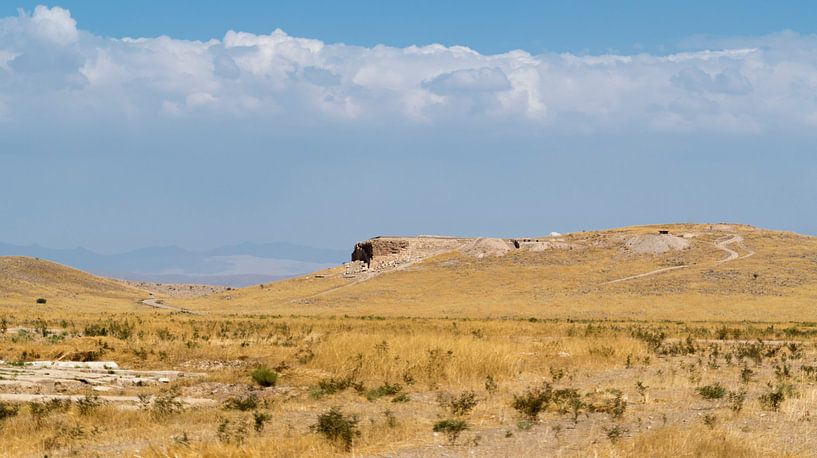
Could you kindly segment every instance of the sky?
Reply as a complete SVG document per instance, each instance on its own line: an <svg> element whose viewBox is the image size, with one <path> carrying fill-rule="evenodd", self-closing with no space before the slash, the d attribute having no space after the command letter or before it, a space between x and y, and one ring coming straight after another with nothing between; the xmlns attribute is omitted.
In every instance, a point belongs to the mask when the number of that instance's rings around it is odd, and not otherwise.
<svg viewBox="0 0 817 458"><path fill-rule="evenodd" d="M104 253L155 245L177 245L198 250L232 243L284 241L328 248L349 248L354 241L380 234L445 234L469 236L535 235L651 223L732 221L817 235L817 134L817 8L805 2L514 2L510 7L486 2L235 2L126 2L65 1L49 4L0 1L0 242L66 248L81 246Z"/></svg>

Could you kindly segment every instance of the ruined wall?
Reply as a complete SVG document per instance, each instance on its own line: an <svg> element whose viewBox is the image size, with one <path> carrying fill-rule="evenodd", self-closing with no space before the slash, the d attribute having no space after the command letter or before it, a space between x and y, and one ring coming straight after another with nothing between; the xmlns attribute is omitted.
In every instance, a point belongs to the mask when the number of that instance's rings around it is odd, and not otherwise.
<svg viewBox="0 0 817 458"><path fill-rule="evenodd" d="M351 262L347 267L347 274L353 274L362 271L379 271L393 268L447 252L455 251L478 258L497 256L502 256L511 250L518 249L525 251L543 251L556 248L572 248L573 246L555 238L537 239L466 238L433 236L417 236L415 237L377 237L356 243L351 256Z"/></svg>

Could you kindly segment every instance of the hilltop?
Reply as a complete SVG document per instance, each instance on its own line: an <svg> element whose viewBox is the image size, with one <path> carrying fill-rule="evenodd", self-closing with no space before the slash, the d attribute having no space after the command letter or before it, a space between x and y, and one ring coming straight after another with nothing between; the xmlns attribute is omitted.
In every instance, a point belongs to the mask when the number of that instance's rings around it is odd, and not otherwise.
<svg viewBox="0 0 817 458"><path fill-rule="evenodd" d="M817 238L735 224L670 224L632 227L540 237L500 239L441 237L378 237L356 244L350 263L294 279L256 286L185 301L185 307L246 313L386 315L390 316L521 317L582 319L785 320L817 319L817 313L811 305L817 297Z"/></svg>
<svg viewBox="0 0 817 458"><path fill-rule="evenodd" d="M30 309L72 309L76 311L84 311L107 310L114 306L129 308L136 307L139 299L149 295L146 291L132 287L118 281L92 275L82 271L44 260L25 257L0 257L0 305L17 308L24 307ZM40 298L47 300L45 305L35 303Z"/></svg>

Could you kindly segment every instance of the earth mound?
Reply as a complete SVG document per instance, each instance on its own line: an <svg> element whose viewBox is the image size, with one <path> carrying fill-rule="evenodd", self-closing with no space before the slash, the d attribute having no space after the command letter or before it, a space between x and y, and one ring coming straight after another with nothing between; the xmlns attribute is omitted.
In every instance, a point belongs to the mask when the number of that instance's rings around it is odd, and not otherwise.
<svg viewBox="0 0 817 458"><path fill-rule="evenodd" d="M626 250L638 254L660 254L672 251L681 251L689 248L690 242L683 238L669 234L645 234L634 236L628 239L625 243Z"/></svg>
<svg viewBox="0 0 817 458"><path fill-rule="evenodd" d="M505 254L512 249L510 243L502 239L496 238L480 238L467 242L460 250L460 252L466 255L481 258L488 256L496 257L505 255Z"/></svg>

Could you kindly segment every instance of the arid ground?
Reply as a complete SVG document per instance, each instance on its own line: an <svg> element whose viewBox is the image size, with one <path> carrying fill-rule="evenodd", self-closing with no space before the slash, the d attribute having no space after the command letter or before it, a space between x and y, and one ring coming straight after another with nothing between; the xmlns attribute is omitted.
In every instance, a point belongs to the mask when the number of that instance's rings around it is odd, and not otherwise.
<svg viewBox="0 0 817 458"><path fill-rule="evenodd" d="M517 240L477 239L439 250L427 244L363 265L360 261L291 280L239 289L136 284L98 278L60 265L28 258L0 258L0 443L8 456L692 456L812 456L817 444L814 433L817 398L817 238L738 225L669 225L636 227Z"/></svg>

